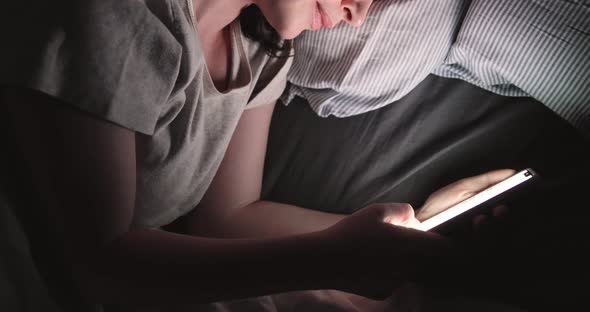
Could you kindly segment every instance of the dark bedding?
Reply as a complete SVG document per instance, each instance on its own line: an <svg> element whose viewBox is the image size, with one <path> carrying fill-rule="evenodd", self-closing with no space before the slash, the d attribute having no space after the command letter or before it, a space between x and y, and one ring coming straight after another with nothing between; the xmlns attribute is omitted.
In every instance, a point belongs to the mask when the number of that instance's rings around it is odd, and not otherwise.
<svg viewBox="0 0 590 312"><path fill-rule="evenodd" d="M543 178L534 188L510 204L511 223L507 223L496 243L498 270L487 270L491 278L502 279L511 274L509 279L497 282L504 288L511 284L520 286L497 293L502 299L529 307L560 307L579 304L583 296L582 291L570 286L583 281L584 264L581 255L589 249L583 229L589 224L584 217L589 215L589 206L583 196L590 188L587 177L590 172L590 152L588 140L574 128L537 101L527 98L512 98L495 95L464 82L431 75L402 100L375 111L348 118L321 118L315 115L302 98L296 98L287 107L280 105L276 108L271 127L263 190L263 198L330 212L350 213L372 202L408 202L418 209L428 195L442 186L461 178L500 168L523 169L527 167L535 169ZM502 269L505 273L492 276Z"/></svg>
<svg viewBox="0 0 590 312"><path fill-rule="evenodd" d="M497 168L508 167L516 169L532 167L552 182L581 174L578 166L587 164L588 142L580 133L537 101L527 98L514 98L499 96L458 80L443 78L431 75L403 99L378 110L347 118L321 118L314 114L302 98L296 98L289 106L277 105L271 126L263 192L265 198L326 211L348 213L375 201L404 201L419 207L425 197L438 188L460 178Z"/></svg>
<svg viewBox="0 0 590 312"><path fill-rule="evenodd" d="M569 297L564 306L575 303L582 290L567 286L582 279L579 272L575 272L579 252L587 248L582 229L587 223L582 216L588 215L588 204L577 200L576 196L588 190L588 182L582 178L588 173L588 142L574 129L539 103L530 99L501 97L456 80L430 76L412 92L400 101L375 111L343 119L317 117L301 98L297 98L288 106L278 105L273 118L263 188L263 198L331 212L350 213L372 202L394 201L411 203L417 208L431 192L459 178L502 167L520 168L533 167L545 178L534 195L515 205L537 209L532 215L528 209L512 209L528 213L526 225L534 230L535 240L523 234L521 239L506 243L498 257L503 264L514 263L519 273L503 285L525 283L529 291L512 290L498 293L498 297L513 302L516 298L529 304L554 304L557 299L547 295L546 285L559 298ZM48 273L47 259L54 250L41 239L44 215L30 207L0 202L0 311L41 311L52 311L56 301L74 308L76 295L68 297L66 281ZM14 160L3 159L3 182L11 184L6 171L10 168L19 168ZM537 265L517 266L531 259L541 259L542 272ZM567 260L568 266L556 268L561 262L551 262L558 258ZM572 217L556 222L564 213ZM567 246L562 244L564 237L570 237ZM21 218L25 227L16 221L15 215ZM30 254L28 241L35 242ZM538 242L546 248L539 252ZM549 258L551 252L558 256Z"/></svg>

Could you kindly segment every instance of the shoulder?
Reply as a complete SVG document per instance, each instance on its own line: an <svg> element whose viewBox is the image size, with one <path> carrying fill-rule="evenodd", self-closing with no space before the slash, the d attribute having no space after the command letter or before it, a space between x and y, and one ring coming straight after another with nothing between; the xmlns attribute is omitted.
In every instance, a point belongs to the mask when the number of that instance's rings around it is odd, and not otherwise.
<svg viewBox="0 0 590 312"><path fill-rule="evenodd" d="M31 0L35 10L27 10L24 5L16 8L9 20L18 25L23 25L17 36L6 29L0 29L0 34L7 35L12 44L0 50L0 67L4 68L0 75L0 84L9 84L37 90L91 113L131 129L148 134L152 133L163 105L169 97L177 81L184 53L182 28L183 12L179 0L98 0L76 1L72 0L50 1ZM35 21L33 25L22 21Z"/></svg>

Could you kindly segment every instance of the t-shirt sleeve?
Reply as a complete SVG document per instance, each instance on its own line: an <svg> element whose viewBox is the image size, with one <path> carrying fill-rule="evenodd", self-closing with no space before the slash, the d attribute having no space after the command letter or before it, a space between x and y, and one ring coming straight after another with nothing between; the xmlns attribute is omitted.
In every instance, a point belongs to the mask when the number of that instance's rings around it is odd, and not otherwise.
<svg viewBox="0 0 590 312"><path fill-rule="evenodd" d="M270 57L264 67L255 86L251 97L245 109L249 109L276 102L282 94L286 87L287 79L287 74L291 66L293 57L289 56L285 56L283 57Z"/></svg>
<svg viewBox="0 0 590 312"><path fill-rule="evenodd" d="M43 92L79 109L130 129L149 135L153 133L161 111L171 94L179 71L182 48L161 19L157 17L140 1L120 0L92 0L88 1L33 1L33 5L38 6L34 11L24 5L13 5L12 12L2 23L4 27L11 24L20 30L14 31L1 27L0 34L10 42L0 49L0 85L9 85L34 89Z"/></svg>

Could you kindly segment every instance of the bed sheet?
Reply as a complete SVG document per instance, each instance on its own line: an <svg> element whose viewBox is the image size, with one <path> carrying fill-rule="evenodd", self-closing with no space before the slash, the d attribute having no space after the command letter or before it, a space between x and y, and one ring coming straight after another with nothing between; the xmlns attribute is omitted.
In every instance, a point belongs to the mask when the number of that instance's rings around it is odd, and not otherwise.
<svg viewBox="0 0 590 312"><path fill-rule="evenodd" d="M589 171L581 165L590 158L587 147L574 129L538 102L526 99L500 97L458 80L430 76L404 99L373 112L343 119L317 117L301 98L288 107L278 106L273 117L263 190L264 198L330 212L349 213L371 202L380 201L410 202L417 208L427 195L439 187L459 178L502 166L518 167L531 166L553 181L547 186L549 190L566 184ZM2 235L0 261L0 311L59 311L53 292L55 285L47 284L31 251L28 238L13 212L17 209L0 200L0 230ZM475 300L470 297L449 296L434 287L412 294L398 293L399 297L392 298L402 311L435 311L443 309L490 311L507 311L515 308L492 303L488 300ZM303 299L301 294L284 294L271 300L299 297L301 306L293 305L289 309L311 311L308 305L334 294L328 291L309 294ZM192 308L192 311L242 311L239 303L231 302ZM271 306L264 306L253 311L276 311ZM581 205L574 212L578 217L585 214ZM578 185L579 192L587 191L588 183ZM570 299L578 294L565 286ZM332 311L346 311L336 304ZM257 299L251 299L248 304L261 304ZM160 311L175 311L170 306ZM581 216L572 221L585 220Z"/></svg>
<svg viewBox="0 0 590 312"><path fill-rule="evenodd" d="M585 163L582 152L576 151L576 145L588 142L581 133L536 100L529 98L499 96L463 81L430 75L407 96L378 110L346 118L320 117L313 113L304 98L295 98L288 107L278 106L272 120L264 179L263 194L265 198L329 212L350 213L374 201L396 201L409 202L418 208L428 195L442 186L461 178L500 167L524 168L531 167L552 179L575 174L576 168L566 164ZM545 153L544 146L547 150L561 148L565 153Z"/></svg>
<svg viewBox="0 0 590 312"><path fill-rule="evenodd" d="M58 304L48 288L56 283L48 283L38 269L30 249L27 237L10 204L4 199L0 198L0 278L0 311L15 312L67 312L113 311L126 312L269 312L388 312L394 311L417 312L449 310L458 311L489 311L518 312L522 310L502 304L479 300L460 295L448 297L419 288L414 285L407 285L401 288L385 301L370 300L354 295L332 290L300 291L239 300L197 305L176 305L154 306L90 305L83 307L74 302Z"/></svg>
<svg viewBox="0 0 590 312"><path fill-rule="evenodd" d="M583 291L571 285L589 282L579 273L585 271L584 252L590 251L584 231L589 225L590 210L584 197L590 188L587 177L590 172L590 143L583 134L538 101L528 98L500 96L460 80L437 77L431 75L403 99L372 112L346 118L322 118L315 115L302 98L297 98L287 107L278 106L273 117L264 177L263 195L266 199L334 213L351 213L373 202L408 202L418 209L431 192L456 180L498 168L522 169L531 167L544 178L527 195L511 203L514 222L505 226L497 239L495 260L502 265L484 270L492 281L488 290L501 301L538 308L574 306L585 301ZM509 273L515 275L502 281Z"/></svg>

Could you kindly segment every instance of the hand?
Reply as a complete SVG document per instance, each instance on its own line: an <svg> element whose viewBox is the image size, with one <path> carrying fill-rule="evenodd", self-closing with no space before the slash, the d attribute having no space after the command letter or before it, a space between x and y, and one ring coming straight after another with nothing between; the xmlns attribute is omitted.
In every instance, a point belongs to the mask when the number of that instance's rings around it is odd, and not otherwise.
<svg viewBox="0 0 590 312"><path fill-rule="evenodd" d="M338 257L331 266L339 282L337 289L376 299L383 299L391 295L392 291L407 282L419 279L433 269L457 264L460 258L455 246L448 240L436 234L412 229L407 227L418 222L415 218L413 209L409 204L389 203L387 204L373 204L358 211L323 232L330 254Z"/></svg>
<svg viewBox="0 0 590 312"><path fill-rule="evenodd" d="M483 190L514 175L515 171L510 169L492 171L479 175L462 179L444 187L438 190L429 196L423 206L419 209L416 218L421 221L425 220L439 213L464 200L469 198ZM506 208L500 205L493 210L493 215L500 215ZM479 215L473 221L476 227L485 220L485 216Z"/></svg>

